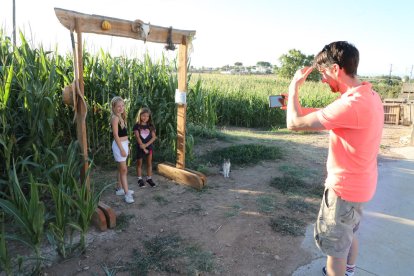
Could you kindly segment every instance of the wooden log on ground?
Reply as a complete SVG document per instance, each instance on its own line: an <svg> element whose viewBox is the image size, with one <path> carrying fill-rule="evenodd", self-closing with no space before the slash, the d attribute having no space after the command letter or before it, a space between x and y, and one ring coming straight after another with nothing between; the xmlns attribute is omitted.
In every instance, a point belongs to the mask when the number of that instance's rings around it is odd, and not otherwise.
<svg viewBox="0 0 414 276"><path fill-rule="evenodd" d="M107 229L107 224L106 217L103 211L98 207L97 207L92 217L92 224L96 226L100 231L106 231Z"/></svg>
<svg viewBox="0 0 414 276"><path fill-rule="evenodd" d="M112 229L116 227L116 215L112 208L102 202L99 202L98 204L98 208L102 210L105 216L107 225L108 228Z"/></svg>
<svg viewBox="0 0 414 276"><path fill-rule="evenodd" d="M157 169L159 174L171 179L175 181L180 184L190 186L200 190L206 185L207 179L205 175L199 172L193 171L193 170L177 168L175 165L167 162L158 164Z"/></svg>

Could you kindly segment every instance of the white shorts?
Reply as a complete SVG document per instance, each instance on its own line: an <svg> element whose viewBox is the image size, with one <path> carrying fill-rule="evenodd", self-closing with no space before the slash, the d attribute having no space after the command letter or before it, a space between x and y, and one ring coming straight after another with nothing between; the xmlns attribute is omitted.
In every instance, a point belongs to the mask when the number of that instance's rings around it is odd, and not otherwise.
<svg viewBox="0 0 414 276"><path fill-rule="evenodd" d="M124 158L121 154L121 152L115 140L114 140L112 144L112 149L115 161L118 162L122 162L126 161L127 158L129 153L129 149L128 144L129 146L129 142L128 140L124 141L121 142L123 148L126 153L126 155Z"/></svg>

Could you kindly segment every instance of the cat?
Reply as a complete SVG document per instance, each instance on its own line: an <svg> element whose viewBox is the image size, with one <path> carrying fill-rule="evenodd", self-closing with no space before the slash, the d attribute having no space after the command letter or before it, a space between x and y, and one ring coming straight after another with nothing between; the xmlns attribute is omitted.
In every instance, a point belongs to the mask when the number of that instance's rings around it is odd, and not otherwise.
<svg viewBox="0 0 414 276"><path fill-rule="evenodd" d="M222 167L224 177L227 178L229 178L230 168L231 166L230 159L224 159Z"/></svg>

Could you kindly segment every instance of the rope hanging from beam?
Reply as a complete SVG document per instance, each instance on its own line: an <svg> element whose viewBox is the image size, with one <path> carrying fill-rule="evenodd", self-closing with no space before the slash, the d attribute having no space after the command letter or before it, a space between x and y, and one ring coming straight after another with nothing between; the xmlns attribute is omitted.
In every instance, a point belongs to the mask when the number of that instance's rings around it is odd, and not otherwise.
<svg viewBox="0 0 414 276"><path fill-rule="evenodd" d="M77 52L75 46L75 42L74 37L73 30L70 30L71 44L72 42L73 57L74 77L74 82L73 80L72 87L73 100L74 106L73 104L74 110L74 116L73 121L75 121L78 115L76 106L77 102L75 99L80 98L85 107L85 113L83 117L85 117L82 119L86 119L87 111L87 105L85 100L81 93L81 90L79 86L79 82L78 63L78 57Z"/></svg>

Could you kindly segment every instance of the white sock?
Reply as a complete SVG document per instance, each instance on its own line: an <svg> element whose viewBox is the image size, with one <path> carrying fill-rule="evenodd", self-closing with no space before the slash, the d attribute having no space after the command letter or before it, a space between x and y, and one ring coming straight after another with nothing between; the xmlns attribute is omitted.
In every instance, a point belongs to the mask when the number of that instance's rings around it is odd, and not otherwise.
<svg viewBox="0 0 414 276"><path fill-rule="evenodd" d="M151 176L147 176L147 180L153 178Z"/></svg>
<svg viewBox="0 0 414 276"><path fill-rule="evenodd" d="M353 276L355 271L356 265L354 264L355 265L351 265L347 264L346 269L346 271L345 276Z"/></svg>
<svg viewBox="0 0 414 276"><path fill-rule="evenodd" d="M138 176L138 180L142 179L142 177L140 176Z"/></svg>

